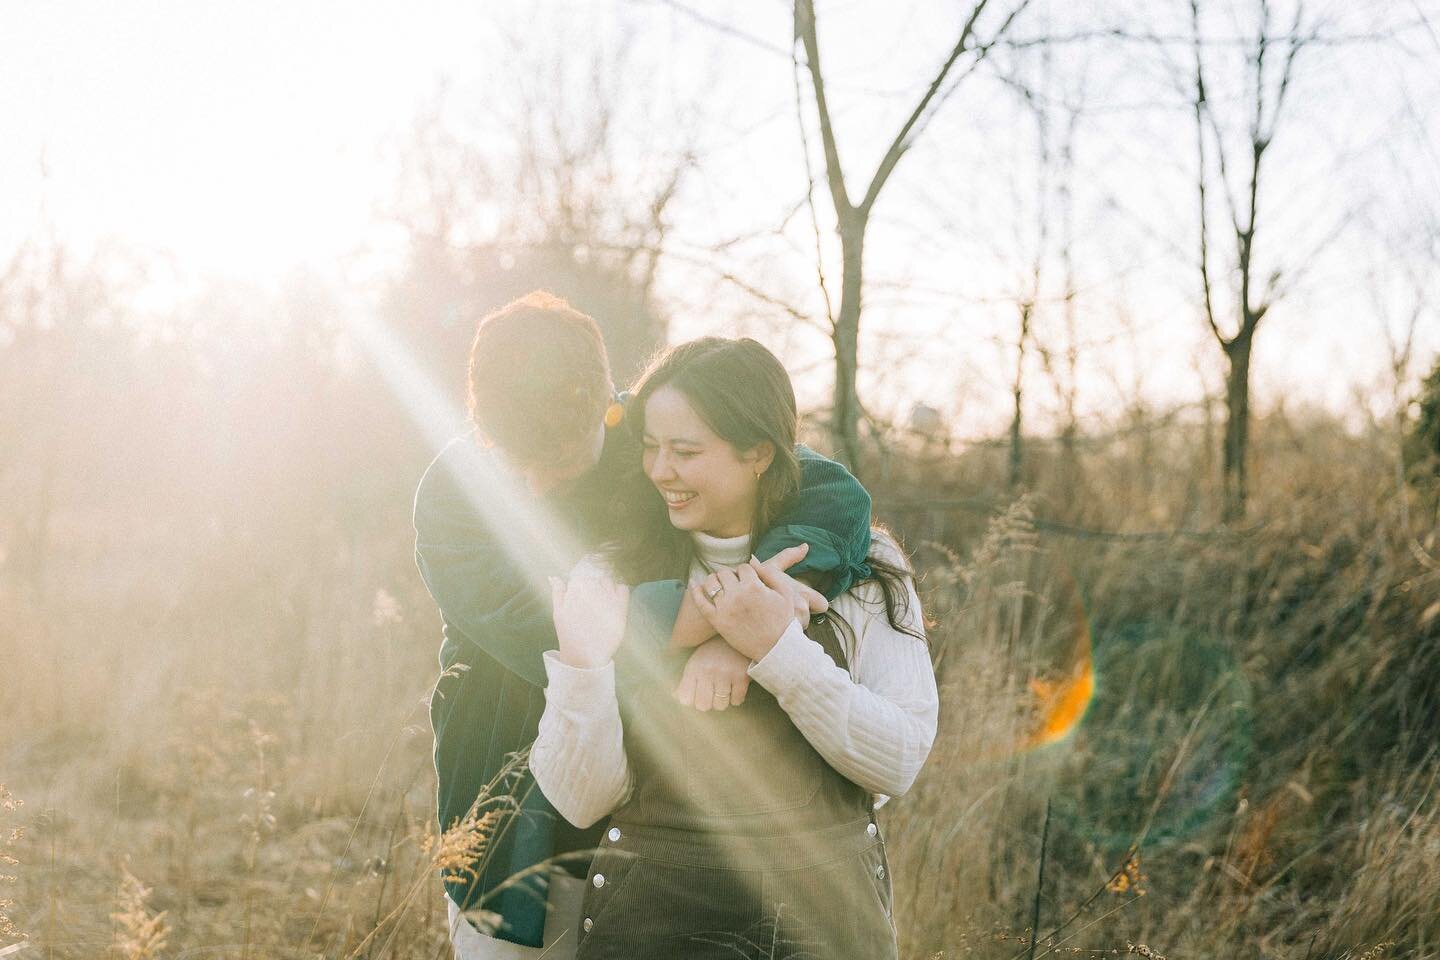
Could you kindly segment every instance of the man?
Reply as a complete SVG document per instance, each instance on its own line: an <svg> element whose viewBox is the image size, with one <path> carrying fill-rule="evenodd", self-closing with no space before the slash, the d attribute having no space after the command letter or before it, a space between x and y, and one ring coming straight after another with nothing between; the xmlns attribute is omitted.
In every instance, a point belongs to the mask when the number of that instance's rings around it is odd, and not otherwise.
<svg viewBox="0 0 1440 960"><path fill-rule="evenodd" d="M546 576L563 576L583 552L604 541L615 484L639 466L639 452L623 426L623 399L615 395L602 340L594 321L554 296L536 291L479 321L469 361L469 407L474 433L452 440L426 471L415 497L416 563L444 621L440 676L431 699L440 826L448 831L481 805L507 811L489 830L480 861L446 871L445 884L451 903L452 935L458 958L539 956L564 957L574 952L583 876L603 825L581 832L558 817L514 756L533 742L544 703L543 652L557 647ZM780 569L820 576L831 598L846 589L869 551L869 495L843 467L801 447L802 489L758 544L757 554ZM686 668L686 677L732 652L709 632L678 582L637 585L631 594L629 643L654 642L654 636L699 649ZM483 934L465 919L484 913L494 929ZM743 662L729 674L737 685L747 682ZM811 608L823 608L823 597L814 595ZM514 801L504 808L496 800L505 794ZM547 876L546 861L561 865Z"/></svg>

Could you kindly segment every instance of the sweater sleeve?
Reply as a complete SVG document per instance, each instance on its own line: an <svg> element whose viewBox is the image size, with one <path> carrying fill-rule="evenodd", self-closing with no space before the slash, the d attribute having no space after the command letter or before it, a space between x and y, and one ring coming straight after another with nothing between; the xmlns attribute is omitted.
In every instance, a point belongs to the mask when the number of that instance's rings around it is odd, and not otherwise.
<svg viewBox="0 0 1440 960"><path fill-rule="evenodd" d="M933 746L938 720L938 693L927 643L889 625L879 585L868 582L840 599L834 608L854 627L855 639L850 658L853 674L838 666L818 643L805 636L797 622L793 622L769 653L750 667L750 675L774 695L800 731L833 768L858 785L872 792L896 797L909 790ZM908 603L902 625L919 633L924 626L913 583L906 578Z"/></svg>
<svg viewBox="0 0 1440 960"><path fill-rule="evenodd" d="M623 802L630 789L630 773L623 743L623 731L615 689L614 661L593 669L581 669L563 663L556 651L547 651L543 658L549 682L537 737L530 754L530 768L543 794L567 821L583 829L602 819Z"/></svg>

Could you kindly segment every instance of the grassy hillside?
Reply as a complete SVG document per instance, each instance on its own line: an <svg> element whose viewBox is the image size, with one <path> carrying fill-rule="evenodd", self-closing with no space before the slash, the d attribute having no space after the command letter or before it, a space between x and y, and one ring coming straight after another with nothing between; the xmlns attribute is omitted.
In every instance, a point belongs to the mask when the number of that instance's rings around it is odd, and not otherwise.
<svg viewBox="0 0 1440 960"><path fill-rule="evenodd" d="M917 786L884 808L904 956L1006 958L1024 955L1038 896L1042 955L1158 954L1167 957L1440 957L1440 822L1435 795L1440 737L1440 567L1433 480L1407 492L1410 529L1401 530L1391 444L1383 433L1352 435L1320 417L1301 423L1276 416L1258 424L1252 526L1218 531L1209 449L1196 428L1156 421L1073 452L1034 448L1027 495L1002 493L1003 450L898 450L874 481L878 515L902 534L921 572L942 694L942 735ZM410 561L407 496L425 461L414 441L391 444L380 472L365 459L375 442L313 454L236 457L202 484L186 473L163 495L134 484L74 485L47 508L44 564L36 564L13 526L0 585L0 732L0 838L16 879L0 889L0 946L28 934L19 957L443 957L443 909L432 867L484 832L438 844L430 823L433 782L424 702L434 675L439 621Z"/></svg>

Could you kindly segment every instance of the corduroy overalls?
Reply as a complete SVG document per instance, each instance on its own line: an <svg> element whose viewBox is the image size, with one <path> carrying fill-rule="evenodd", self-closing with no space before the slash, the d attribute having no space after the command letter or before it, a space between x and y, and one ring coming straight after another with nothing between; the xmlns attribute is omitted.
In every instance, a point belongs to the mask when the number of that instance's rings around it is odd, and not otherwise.
<svg viewBox="0 0 1440 960"><path fill-rule="evenodd" d="M869 793L837 773L809 744L771 694L752 683L743 706L706 714L676 703L671 694L683 656L656 670L622 659L618 693L635 790L616 812L589 871L577 959L582 960L671 960L675 958L877 960L897 957L889 875ZM808 631L842 667L847 662L829 622L814 622Z"/></svg>

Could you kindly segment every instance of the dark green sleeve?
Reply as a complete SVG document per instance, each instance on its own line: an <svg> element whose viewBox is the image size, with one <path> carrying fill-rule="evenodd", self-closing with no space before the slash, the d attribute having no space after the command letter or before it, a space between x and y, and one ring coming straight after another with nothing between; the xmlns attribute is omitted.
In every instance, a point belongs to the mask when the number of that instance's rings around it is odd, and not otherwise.
<svg viewBox="0 0 1440 960"><path fill-rule="evenodd" d="M789 571L793 575L805 573L816 574L827 597L833 599L843 593L856 581L869 576L867 560L870 548L871 498L859 481L843 466L802 445L796 448L802 469L801 488L785 505L774 526L762 534L755 553L764 561L783 549L804 542L810 545L807 557Z"/></svg>
<svg viewBox="0 0 1440 960"><path fill-rule="evenodd" d="M414 508L415 558L423 579L444 619L446 642L454 655L476 648L537 687L546 684L542 653L557 646L549 595L532 586L506 552L473 499L481 488L469 479L475 451L468 449L468 437L453 441L428 469L417 491Z"/></svg>
<svg viewBox="0 0 1440 960"><path fill-rule="evenodd" d="M473 478L475 452L464 437L453 442L428 469L417 491L414 507L415 556L423 581L439 608L444 622L446 645L442 666L448 667L458 658L468 663L467 651L478 650L537 687L547 684L542 653L558 646L549 591L539 589L522 574L520 564L511 559L473 499L484 486ZM631 617L650 628L638 632L658 644L668 643L681 593L679 582L669 581L651 585L643 584L633 589L630 603Z"/></svg>

